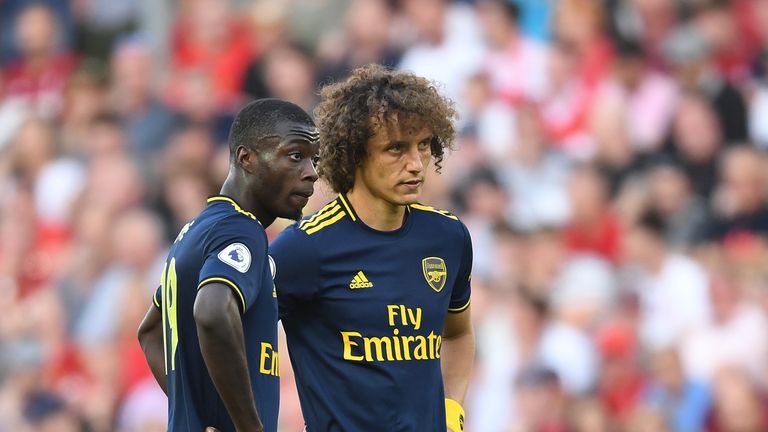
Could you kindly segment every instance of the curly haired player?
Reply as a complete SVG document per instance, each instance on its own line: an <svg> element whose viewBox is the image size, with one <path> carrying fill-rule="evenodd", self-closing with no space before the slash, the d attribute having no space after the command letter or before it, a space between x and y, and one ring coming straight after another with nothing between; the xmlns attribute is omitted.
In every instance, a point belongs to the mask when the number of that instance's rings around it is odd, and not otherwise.
<svg viewBox="0 0 768 432"><path fill-rule="evenodd" d="M269 251L275 261L278 302L308 432L343 431L463 431L463 403L474 358L474 337L470 322L470 273L472 265L471 239L465 226L455 215L418 203L429 165L434 161L438 171L446 149L453 143L455 110L429 81L406 72L396 72L374 65L356 69L347 80L324 87L315 115L320 134L318 174L340 195L315 214L286 229L272 244Z"/></svg>

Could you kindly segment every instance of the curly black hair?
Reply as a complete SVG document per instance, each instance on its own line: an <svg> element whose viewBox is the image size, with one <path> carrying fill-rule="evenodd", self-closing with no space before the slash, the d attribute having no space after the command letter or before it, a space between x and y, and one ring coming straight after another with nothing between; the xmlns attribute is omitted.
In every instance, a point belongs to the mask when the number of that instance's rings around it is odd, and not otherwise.
<svg viewBox="0 0 768 432"><path fill-rule="evenodd" d="M318 173L336 192L346 193L354 186L356 169L367 158L367 144L377 129L393 115L404 115L417 120L429 128L433 134L431 153L435 160L436 171L440 171L445 149L452 149L455 132L453 121L457 115L452 102L440 94L435 83L407 72L391 70L379 65L372 64L355 69L347 79L341 82L324 86L321 91L321 101L315 109L315 120L320 132L320 143Z"/></svg>

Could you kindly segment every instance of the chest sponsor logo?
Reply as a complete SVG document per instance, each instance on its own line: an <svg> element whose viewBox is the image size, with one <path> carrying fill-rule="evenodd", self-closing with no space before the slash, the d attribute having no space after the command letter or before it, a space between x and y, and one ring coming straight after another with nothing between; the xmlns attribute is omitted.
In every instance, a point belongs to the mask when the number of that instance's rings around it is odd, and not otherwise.
<svg viewBox="0 0 768 432"><path fill-rule="evenodd" d="M279 369L279 358L278 351L273 348L272 344L265 342L261 342L261 347L259 371L262 374L278 377L280 376Z"/></svg>
<svg viewBox="0 0 768 432"><path fill-rule="evenodd" d="M439 359L442 340L441 333L435 331L427 320L424 309L403 304L387 304L386 309L387 323L392 332L387 334L377 333L371 334L364 331L340 331L342 342L342 358L347 361L358 362L428 361Z"/></svg>
<svg viewBox="0 0 768 432"><path fill-rule="evenodd" d="M447 269L444 259L437 257L427 257L422 260L422 264L423 274L428 285L437 292L440 292L444 287L447 277Z"/></svg>
<svg viewBox="0 0 768 432"><path fill-rule="evenodd" d="M243 243L232 243L226 247L217 255L220 261L232 267L242 273L246 273L251 265L251 255L249 250Z"/></svg>
<svg viewBox="0 0 768 432"><path fill-rule="evenodd" d="M372 282L369 281L365 274L360 270L353 278L348 287L351 289L372 288L374 286Z"/></svg>

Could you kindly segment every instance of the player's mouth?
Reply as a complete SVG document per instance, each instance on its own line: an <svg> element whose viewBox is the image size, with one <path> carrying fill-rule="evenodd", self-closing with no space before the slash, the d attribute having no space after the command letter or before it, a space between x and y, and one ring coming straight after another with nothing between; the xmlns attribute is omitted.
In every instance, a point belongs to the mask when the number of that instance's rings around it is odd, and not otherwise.
<svg viewBox="0 0 768 432"><path fill-rule="evenodd" d="M403 186L407 189L411 191L417 191L421 187L423 183L423 179L412 179L414 180L404 181L399 184Z"/></svg>
<svg viewBox="0 0 768 432"><path fill-rule="evenodd" d="M310 189L302 191L297 191L292 193L291 196L297 197L302 206L302 207L307 204L309 199L313 194L313 189Z"/></svg>

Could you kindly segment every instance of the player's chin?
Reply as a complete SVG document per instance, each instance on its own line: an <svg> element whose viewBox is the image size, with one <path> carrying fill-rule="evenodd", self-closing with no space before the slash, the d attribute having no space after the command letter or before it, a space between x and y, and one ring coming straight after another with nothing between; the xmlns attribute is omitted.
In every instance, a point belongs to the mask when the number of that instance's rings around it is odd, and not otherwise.
<svg viewBox="0 0 768 432"><path fill-rule="evenodd" d="M283 201L280 211L278 213L281 218L296 220L300 220L303 214L303 210L308 202L308 197L295 194L291 194L287 199Z"/></svg>
<svg viewBox="0 0 768 432"><path fill-rule="evenodd" d="M393 190L394 194L394 201L401 205L408 205L416 203L420 201L423 189L423 181L415 185L401 183Z"/></svg>
<svg viewBox="0 0 768 432"><path fill-rule="evenodd" d="M420 201L422 195L420 190L407 193L399 193L395 198L395 202L400 205L409 205L417 203Z"/></svg>
<svg viewBox="0 0 768 432"><path fill-rule="evenodd" d="M302 218L303 214L302 209L303 211L303 206L298 208L289 207L281 211L278 215L278 217L291 220L298 221Z"/></svg>

